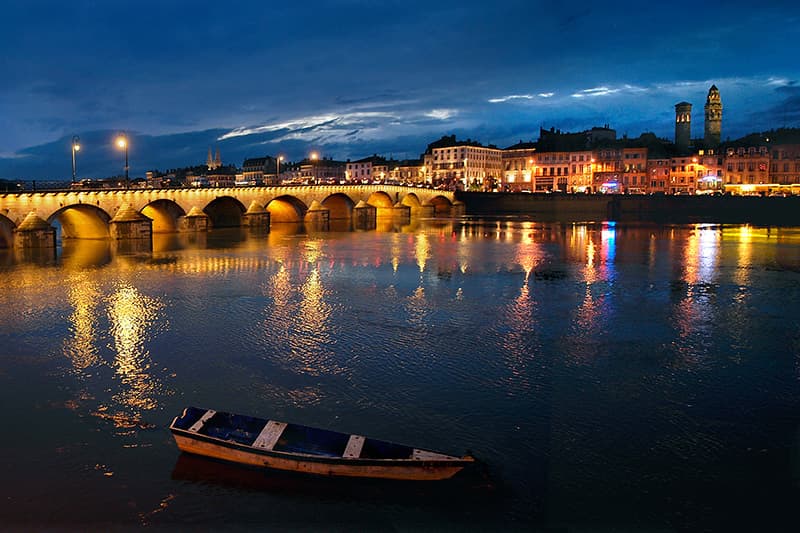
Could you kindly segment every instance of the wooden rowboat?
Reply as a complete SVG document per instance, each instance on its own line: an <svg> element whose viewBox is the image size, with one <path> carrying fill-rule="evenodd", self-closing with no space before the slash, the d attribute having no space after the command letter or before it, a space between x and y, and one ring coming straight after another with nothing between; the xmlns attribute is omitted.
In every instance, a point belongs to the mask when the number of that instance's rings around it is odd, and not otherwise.
<svg viewBox="0 0 800 533"><path fill-rule="evenodd" d="M322 475L411 480L437 480L449 478L476 460L468 455L458 457L365 437L295 424L191 407L187 407L169 426L180 451L253 466Z"/></svg>

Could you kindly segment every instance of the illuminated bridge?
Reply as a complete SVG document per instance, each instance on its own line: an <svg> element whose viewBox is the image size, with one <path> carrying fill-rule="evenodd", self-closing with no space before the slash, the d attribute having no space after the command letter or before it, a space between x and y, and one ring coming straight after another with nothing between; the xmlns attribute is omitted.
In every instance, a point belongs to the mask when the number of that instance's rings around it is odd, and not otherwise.
<svg viewBox="0 0 800 533"><path fill-rule="evenodd" d="M210 228L245 226L260 226L268 230L270 224L306 222L312 223L361 218L373 219L386 216L429 217L460 216L464 210L463 204L455 200L454 192L392 185L321 185L317 186L302 186L112 190L108 189L43 192L20 192L0 194L0 247L42 246L41 234L55 234L56 228L60 229L61 238L102 239L106 238L149 237L151 233L165 233L181 231L203 231ZM118 229L125 224L135 224L135 231Z"/></svg>

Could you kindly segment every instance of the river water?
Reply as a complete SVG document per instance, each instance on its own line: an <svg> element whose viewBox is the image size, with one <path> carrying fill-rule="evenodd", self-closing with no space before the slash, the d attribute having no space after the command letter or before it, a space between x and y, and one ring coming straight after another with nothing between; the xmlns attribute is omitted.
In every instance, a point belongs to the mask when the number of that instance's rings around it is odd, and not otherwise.
<svg viewBox="0 0 800 533"><path fill-rule="evenodd" d="M800 228L699 225L558 224L511 218L426 221L386 231L309 233L290 226L260 237L229 229L200 237L156 236L152 252L120 249L102 241L67 242L55 256L0 251L0 399L4 408L0 449L0 527L26 529L160 528L331 530L552 530L790 529L800 490ZM421 484L329 480L260 472L179 454L166 427L186 405L251 414L371 436L458 454L470 450L486 467L445 483Z"/></svg>

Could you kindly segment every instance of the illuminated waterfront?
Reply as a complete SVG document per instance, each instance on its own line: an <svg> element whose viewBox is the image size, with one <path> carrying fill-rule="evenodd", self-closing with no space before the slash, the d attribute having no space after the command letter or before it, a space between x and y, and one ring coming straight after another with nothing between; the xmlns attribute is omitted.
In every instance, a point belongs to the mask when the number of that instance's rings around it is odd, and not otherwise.
<svg viewBox="0 0 800 533"><path fill-rule="evenodd" d="M6 525L79 528L112 524L217 528L224 525L367 529L463 527L481 529L548 527L706 528L745 527L768 530L788 518L798 495L800 398L800 229L736 226L572 225L506 219L422 223L412 228L381 227L382 231L302 234L295 226L257 238L238 231L214 232L193 243L185 236L156 236L152 251L124 253L105 241L69 241L56 259L0 249L0 397L6 409L2 462L4 477L0 513ZM487 462L495 489L459 485L447 490L297 479L256 473L180 456L164 426L188 404L301 422L459 453L467 449Z"/></svg>

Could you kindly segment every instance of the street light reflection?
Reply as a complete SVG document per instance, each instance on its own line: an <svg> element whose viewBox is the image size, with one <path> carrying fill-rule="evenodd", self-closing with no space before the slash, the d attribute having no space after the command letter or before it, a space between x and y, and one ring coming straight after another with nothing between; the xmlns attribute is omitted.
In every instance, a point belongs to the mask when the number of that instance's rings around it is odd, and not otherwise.
<svg viewBox="0 0 800 533"><path fill-rule="evenodd" d="M114 397L115 401L125 407L133 409L133 414L138 416L142 410L150 410L156 407L161 385L150 373L151 362L147 342L151 339L152 331L160 317L164 305L160 300L143 295L132 285L122 284L109 296L108 309L110 324L110 332L113 338L116 355L113 365L122 385Z"/></svg>
<svg viewBox="0 0 800 533"><path fill-rule="evenodd" d="M415 254L416 262L419 268L420 273L424 273L428 257L430 253L430 244L428 235L422 233L417 235L415 242Z"/></svg>
<svg viewBox="0 0 800 533"><path fill-rule="evenodd" d="M68 297L73 310L69 318L71 338L65 340L64 353L71 362L75 370L80 372L97 365L100 361L96 344L97 340L96 324L97 320L97 307L100 303L101 295L90 272L83 271L71 275L68 284Z"/></svg>

